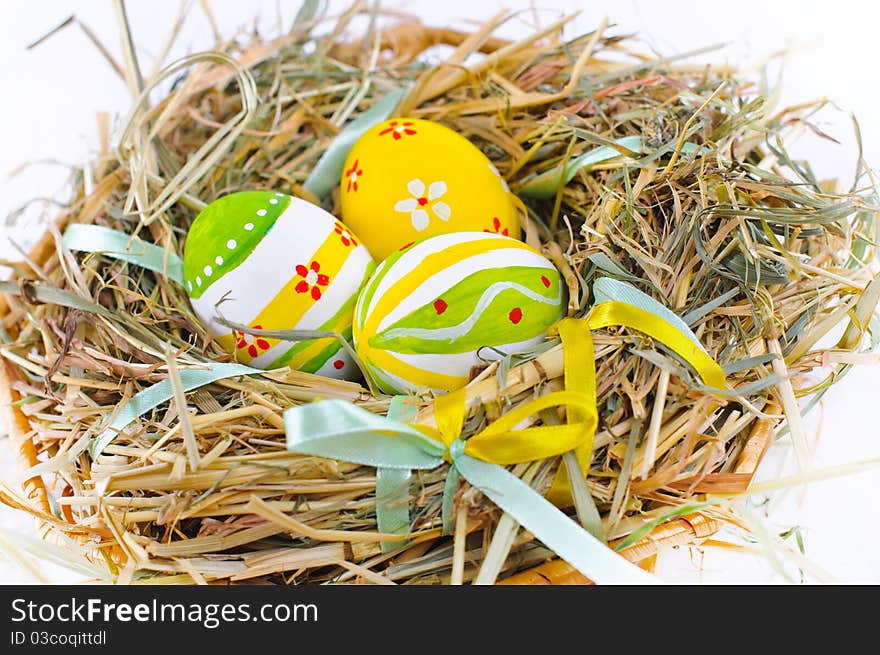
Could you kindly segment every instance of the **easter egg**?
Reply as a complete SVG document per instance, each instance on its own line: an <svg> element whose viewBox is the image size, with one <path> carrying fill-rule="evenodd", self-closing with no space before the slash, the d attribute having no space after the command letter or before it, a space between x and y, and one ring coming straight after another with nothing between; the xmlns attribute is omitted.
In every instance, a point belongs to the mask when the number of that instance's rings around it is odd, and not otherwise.
<svg viewBox="0 0 880 655"><path fill-rule="evenodd" d="M344 165L340 192L342 220L360 235L368 249L380 261L402 246L431 235L459 231L482 231L520 238L519 218L512 195L495 167L481 151L463 136L440 124L422 119L399 118L385 121L369 129L355 142Z"/></svg>
<svg viewBox="0 0 880 655"><path fill-rule="evenodd" d="M567 291L560 274L551 262L523 242L501 235L478 232L462 232L431 236L394 253L380 264L360 293L355 310L353 335L358 355L384 392L393 393L425 389L448 392L466 385L472 367L486 360L527 350L544 340L548 328L561 318L567 305Z"/></svg>
<svg viewBox="0 0 880 655"><path fill-rule="evenodd" d="M359 371L335 338L322 338L292 342L237 332L217 322L218 315L231 322L262 330L327 330L350 336L353 311L360 286L375 267L369 252L349 230L323 209L303 200L271 191L245 191L224 196L211 203L198 215L189 230L184 249L184 283L194 311L211 335L241 363L264 369L288 366L297 370L340 378L356 376Z"/></svg>

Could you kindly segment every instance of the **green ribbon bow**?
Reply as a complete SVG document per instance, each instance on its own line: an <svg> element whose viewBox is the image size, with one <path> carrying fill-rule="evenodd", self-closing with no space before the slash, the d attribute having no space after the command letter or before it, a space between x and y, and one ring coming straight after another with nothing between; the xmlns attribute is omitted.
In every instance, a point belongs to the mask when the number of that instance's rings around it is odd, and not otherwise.
<svg viewBox="0 0 880 655"><path fill-rule="evenodd" d="M409 424L372 413L348 402L337 400L325 400L287 409L284 414L288 450L294 452L404 472L434 469L446 461L450 462L450 475L464 478L567 562L599 584L657 584L657 579L622 558L502 466L484 461L465 452L466 442L460 438L453 439L447 448L444 442Z"/></svg>

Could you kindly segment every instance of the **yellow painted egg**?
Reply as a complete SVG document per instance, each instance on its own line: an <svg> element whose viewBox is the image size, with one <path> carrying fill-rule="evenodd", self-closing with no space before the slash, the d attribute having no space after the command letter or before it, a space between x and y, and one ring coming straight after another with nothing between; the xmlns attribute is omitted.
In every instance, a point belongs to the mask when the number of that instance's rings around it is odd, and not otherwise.
<svg viewBox="0 0 880 655"><path fill-rule="evenodd" d="M495 167L485 155L467 139L449 128L431 121L411 118L398 118L385 121L371 128L356 141L346 160L341 181L341 211L343 221L362 237L366 246L377 260L383 259L405 244L436 234L460 231L482 231L520 238L519 218L512 195Z"/></svg>
<svg viewBox="0 0 880 655"><path fill-rule="evenodd" d="M560 273L550 261L523 242L501 235L482 232L460 232L432 236L397 251L380 264L360 293L355 310L353 335L357 354L385 393L426 390L449 391L466 385L472 367L488 360L529 350L544 340L548 329L562 317L567 305L567 290Z"/></svg>
<svg viewBox="0 0 880 655"><path fill-rule="evenodd" d="M360 372L335 338L323 338L294 342L260 337L230 329L217 321L218 315L231 322L262 330L321 330L337 332L350 338L353 310L360 287L375 267L370 254L351 231L323 209L301 199L269 191L244 191L218 198L200 213L190 227L184 249L184 283L196 315L212 335L242 363L265 369L287 366L300 370L339 378L355 378Z"/></svg>

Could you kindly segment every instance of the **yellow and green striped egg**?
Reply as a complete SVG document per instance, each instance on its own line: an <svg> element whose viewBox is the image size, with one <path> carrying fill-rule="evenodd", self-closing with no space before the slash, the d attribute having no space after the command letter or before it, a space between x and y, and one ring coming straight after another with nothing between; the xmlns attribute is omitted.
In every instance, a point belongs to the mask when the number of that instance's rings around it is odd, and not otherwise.
<svg viewBox="0 0 880 655"><path fill-rule="evenodd" d="M359 289L374 267L373 259L358 239L329 213L309 202L280 193L265 191L243 191L220 197L203 210L190 227L184 249L184 282L194 311L211 335L241 363L264 369L286 366L303 371L339 378L357 377L359 371L335 338L324 338L291 342L251 335L225 327L217 321L218 314L231 322L262 330L321 330L338 332L350 339L353 311Z"/></svg>
<svg viewBox="0 0 880 655"><path fill-rule="evenodd" d="M355 310L353 337L358 355L382 390L390 394L424 390L449 391L466 385L472 367L488 359L525 351L544 341L548 329L561 318L567 305L567 291L559 272L549 260L523 242L502 235L479 232L458 232L432 236L400 249L381 263L361 292Z"/></svg>

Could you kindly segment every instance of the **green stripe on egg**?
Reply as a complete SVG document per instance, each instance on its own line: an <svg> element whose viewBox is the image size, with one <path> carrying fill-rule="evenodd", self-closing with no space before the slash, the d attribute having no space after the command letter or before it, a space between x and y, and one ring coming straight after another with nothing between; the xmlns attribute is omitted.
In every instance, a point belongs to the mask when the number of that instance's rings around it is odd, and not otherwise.
<svg viewBox="0 0 880 655"><path fill-rule="evenodd" d="M196 218L188 232L184 255L184 283L191 298L197 299L221 276L239 266L250 254L290 204L291 196L268 191L245 191L224 196L212 202ZM197 247L189 246L197 243Z"/></svg>
<svg viewBox="0 0 880 655"><path fill-rule="evenodd" d="M298 342L287 351L269 364L267 368L271 369L286 366L293 357L308 347L312 347L317 342L325 342L329 345L322 350L320 354L297 369L312 373L319 369L331 355L336 353L342 348L338 340L328 337L326 338L307 340ZM336 314L315 330L320 331L333 331L345 314L352 312L357 298L353 295L339 310ZM341 332L342 336L350 342L352 335L351 323L346 326ZM334 343L337 348L331 348ZM332 354L325 354L331 350Z"/></svg>
<svg viewBox="0 0 880 655"><path fill-rule="evenodd" d="M349 358L347 354L338 340L328 339L326 347L316 356L304 364L300 369L306 372L312 373L316 373L332 359L336 358L344 364L348 362ZM352 336L352 330L349 326L342 334L343 338L350 341Z"/></svg>
<svg viewBox="0 0 880 655"><path fill-rule="evenodd" d="M330 358L338 354L343 355L341 343L337 340L332 338L323 338L319 339L299 342L279 358L271 363L267 368L271 369L283 367L295 356L307 348L312 346L316 343L326 344L326 346L314 357L297 367L298 370L308 373L314 373L327 363ZM351 340L351 327L341 333L344 338Z"/></svg>
<svg viewBox="0 0 880 655"><path fill-rule="evenodd" d="M547 326L559 319L559 309L563 296L562 279L556 272L530 267L510 267L502 269L495 268L476 272L437 296L431 303L420 307L370 339L370 346L400 353L431 353L440 348L449 353L460 353L475 350L486 345L486 335L490 334L494 342L502 344L516 342L546 332ZM497 320L504 314L508 320Z"/></svg>

